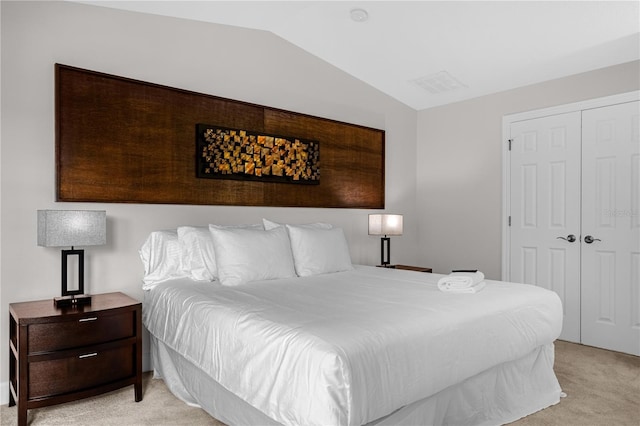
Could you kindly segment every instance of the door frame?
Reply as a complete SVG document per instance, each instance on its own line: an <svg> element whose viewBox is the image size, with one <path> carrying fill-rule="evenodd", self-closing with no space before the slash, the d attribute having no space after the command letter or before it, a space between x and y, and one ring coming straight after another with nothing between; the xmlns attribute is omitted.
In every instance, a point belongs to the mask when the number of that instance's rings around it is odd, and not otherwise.
<svg viewBox="0 0 640 426"><path fill-rule="evenodd" d="M554 115L603 107L618 104L636 101L640 99L640 90L629 92L598 98L567 104L524 112L504 115L502 121L502 216L501 220L502 238L501 280L506 281L510 281L510 231L508 220L510 213L509 207L511 202L510 195L510 163L509 148L510 128L512 123Z"/></svg>

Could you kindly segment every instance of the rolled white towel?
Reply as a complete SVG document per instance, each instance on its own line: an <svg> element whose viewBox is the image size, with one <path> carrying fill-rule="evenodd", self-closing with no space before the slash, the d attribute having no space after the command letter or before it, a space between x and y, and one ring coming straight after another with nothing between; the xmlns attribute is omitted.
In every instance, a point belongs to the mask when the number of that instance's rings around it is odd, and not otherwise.
<svg viewBox="0 0 640 426"><path fill-rule="evenodd" d="M438 282L438 288L442 291L448 291L468 289L484 281L484 274L479 271L474 272L453 272L450 274L441 278Z"/></svg>
<svg viewBox="0 0 640 426"><path fill-rule="evenodd" d="M453 288L449 289L440 289L441 291L451 293L462 293L471 294L476 293L480 291L485 287L486 283L485 281L482 281L478 283L466 288L461 288L457 289Z"/></svg>

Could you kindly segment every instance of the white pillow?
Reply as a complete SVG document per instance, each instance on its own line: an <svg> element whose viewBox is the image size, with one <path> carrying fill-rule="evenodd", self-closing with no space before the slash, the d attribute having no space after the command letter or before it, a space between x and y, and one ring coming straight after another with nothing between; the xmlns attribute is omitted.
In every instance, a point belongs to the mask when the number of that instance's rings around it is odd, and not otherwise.
<svg viewBox="0 0 640 426"><path fill-rule="evenodd" d="M188 277L189 275L183 271L181 260L181 248L176 230L163 230L152 232L147 238L145 242L138 252L144 266L143 289L147 290L153 288L156 284L170 279Z"/></svg>
<svg viewBox="0 0 640 426"><path fill-rule="evenodd" d="M269 230L241 229L222 228L210 224L210 231L212 236L218 271L218 276L222 285L233 286L252 281L296 277L289 239L285 227L279 227Z"/></svg>
<svg viewBox="0 0 640 426"><path fill-rule="evenodd" d="M330 229L334 227L331 224L319 222L317 223L313 223L298 225L293 225L295 226L306 227L310 228L323 229ZM262 221L263 221L264 229L269 230L281 226L285 226L286 224L277 223L263 218Z"/></svg>
<svg viewBox="0 0 640 426"><path fill-rule="evenodd" d="M345 271L353 269L350 257L348 245L342 228L322 229L316 229L307 227L286 225L289 234L296 272L301 277L333 272Z"/></svg>
<svg viewBox="0 0 640 426"><path fill-rule="evenodd" d="M201 227L189 226L182 226L177 229L178 236L182 250L182 264L185 272L188 273L193 280L202 281L212 281L215 279L217 272L215 265L215 257L211 235L208 226Z"/></svg>
<svg viewBox="0 0 640 426"><path fill-rule="evenodd" d="M218 275L212 237L208 226L180 226L177 231L182 250L182 265L185 271L193 280L202 281L212 281L216 279ZM263 229L262 224L248 224L244 225L225 225L227 226L215 225L222 228L240 228Z"/></svg>

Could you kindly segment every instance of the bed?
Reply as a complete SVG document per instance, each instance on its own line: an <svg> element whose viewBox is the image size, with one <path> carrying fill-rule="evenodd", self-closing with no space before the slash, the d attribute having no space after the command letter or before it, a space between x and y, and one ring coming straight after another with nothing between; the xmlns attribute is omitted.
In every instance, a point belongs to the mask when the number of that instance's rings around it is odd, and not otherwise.
<svg viewBox="0 0 640 426"><path fill-rule="evenodd" d="M561 334L562 308L557 294L534 286L487 280L483 290L475 294L454 294L438 290L440 275L351 264L343 231L325 224L310 226L287 226L266 222L250 227L187 227L151 233L140 253L145 267L143 321L151 337L151 355L155 376L163 378L171 391L188 404L200 406L221 422L241 425L472 425L508 423L559 402L561 390L553 370L555 339Z"/></svg>

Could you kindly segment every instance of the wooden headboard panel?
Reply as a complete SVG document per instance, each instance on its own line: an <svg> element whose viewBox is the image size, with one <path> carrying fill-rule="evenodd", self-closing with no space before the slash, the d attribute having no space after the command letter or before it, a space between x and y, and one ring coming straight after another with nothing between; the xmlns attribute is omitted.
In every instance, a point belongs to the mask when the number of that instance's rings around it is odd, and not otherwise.
<svg viewBox="0 0 640 426"><path fill-rule="evenodd" d="M188 91L67 66L56 64L56 196L58 201L266 206L359 208L384 208L385 131ZM199 122L233 128L318 141L320 148L320 184L312 185L256 181L205 179L196 177L196 126Z"/></svg>

